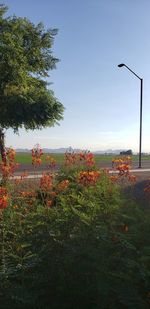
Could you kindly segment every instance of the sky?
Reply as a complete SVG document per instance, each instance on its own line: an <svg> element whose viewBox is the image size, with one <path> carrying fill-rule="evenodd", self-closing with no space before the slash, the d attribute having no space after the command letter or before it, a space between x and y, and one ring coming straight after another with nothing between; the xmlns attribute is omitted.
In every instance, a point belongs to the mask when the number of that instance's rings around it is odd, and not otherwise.
<svg viewBox="0 0 150 309"><path fill-rule="evenodd" d="M140 84L140 80L125 68L118 68L118 63L124 63L143 79L144 86L143 93L143 119L142 152L150 152L150 37L150 0L144 0L41 0L4 0L4 4L9 7L8 14L29 18L32 22L36 24L42 21L46 28L58 28L58 34L55 38L53 49L53 55L60 59L56 70L51 71L48 80L51 84L50 88L54 90L55 95L65 107L64 120L57 126L41 130L31 131L20 130L18 136L10 129L6 132L6 144L15 148L31 148L38 143L44 148L50 148L71 147L91 150L124 149L131 149L136 153L139 148Z"/></svg>

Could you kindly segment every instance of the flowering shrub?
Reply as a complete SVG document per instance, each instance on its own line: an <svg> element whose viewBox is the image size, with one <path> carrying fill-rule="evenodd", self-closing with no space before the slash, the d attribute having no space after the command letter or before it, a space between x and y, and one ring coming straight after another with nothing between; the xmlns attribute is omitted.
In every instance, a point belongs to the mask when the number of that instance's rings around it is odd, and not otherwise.
<svg viewBox="0 0 150 309"><path fill-rule="evenodd" d="M114 182L116 182L118 180L125 179L129 181L134 183L136 181L136 177L135 176L130 174L131 164L132 164L132 160L130 156L123 156L125 157L117 158L113 159L112 162L112 166L114 170L118 171L118 175L116 176L111 176L110 179Z"/></svg>
<svg viewBox="0 0 150 309"><path fill-rule="evenodd" d="M43 155L43 153L42 149L41 149L39 144L38 144L31 150L32 154L32 165L35 167L40 166L42 162L42 159L41 159Z"/></svg>
<svg viewBox="0 0 150 309"><path fill-rule="evenodd" d="M27 183L26 174L22 174L19 179L10 182L5 186L0 186L0 235L1 239L0 260L0 300L6 309L12 308L35 309L49 308L76 309L94 308L111 309L130 308L149 309L149 293L150 279L149 272L150 262L149 255L150 241L149 237L150 209L145 210L124 195L119 185L120 180L136 181L130 173L131 160L127 159L116 159L113 163L116 174L110 175L108 169L100 170L96 167L94 157L90 152L78 153L66 154L64 167L57 173L45 172L39 180L35 177L33 181ZM34 167L41 164L42 151L39 146L32 151ZM52 157L47 159L48 164L52 163ZM11 155L13 163L15 159L13 151Z"/></svg>
<svg viewBox="0 0 150 309"><path fill-rule="evenodd" d="M40 180L40 189L43 191L49 191L50 188L51 190L52 186L52 175L43 174L43 175Z"/></svg>
<svg viewBox="0 0 150 309"><path fill-rule="evenodd" d="M1 162L0 165L0 172L2 173L2 177L5 182L9 177L13 176L14 172L19 166L19 164L15 162L15 158L16 152L11 148L7 148L5 152L6 159L4 160L6 161Z"/></svg>
<svg viewBox="0 0 150 309"><path fill-rule="evenodd" d="M82 165L90 167L93 167L95 164L94 155L91 153L86 151L78 153L75 153L74 151L72 152L66 152L65 155L65 164L66 166L70 166L70 167L74 165L78 166Z"/></svg>

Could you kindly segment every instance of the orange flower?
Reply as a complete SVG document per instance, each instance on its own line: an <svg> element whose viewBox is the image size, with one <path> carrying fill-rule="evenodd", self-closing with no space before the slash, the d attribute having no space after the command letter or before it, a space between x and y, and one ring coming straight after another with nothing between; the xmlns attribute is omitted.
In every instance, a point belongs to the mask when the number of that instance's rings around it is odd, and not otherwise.
<svg viewBox="0 0 150 309"><path fill-rule="evenodd" d="M118 170L118 180L120 180L120 177L124 179L124 176L128 181L133 182L137 181L136 180L136 177L134 175L130 175L131 159L131 157L129 156L123 156L125 157L113 159L112 162L112 167L117 170ZM117 178L115 176L111 176L110 179L115 182L116 180L117 182Z"/></svg>
<svg viewBox="0 0 150 309"><path fill-rule="evenodd" d="M33 190L29 191L23 191L21 192L21 196L24 198L32 198L36 196L35 191Z"/></svg>
<svg viewBox="0 0 150 309"><path fill-rule="evenodd" d="M15 160L16 153L14 149L10 148L7 148L6 153L7 160L10 162L14 162Z"/></svg>
<svg viewBox="0 0 150 309"><path fill-rule="evenodd" d="M76 153L72 152L66 152L65 155L65 165L69 165L70 166L76 163L77 163L78 159L78 155Z"/></svg>
<svg viewBox="0 0 150 309"><path fill-rule="evenodd" d="M65 155L65 165L70 166L74 165L75 164L84 164L88 166L93 166L95 163L94 159L94 155L92 153L85 151L83 153L83 151L79 153L75 153L74 151L72 152L66 152Z"/></svg>
<svg viewBox="0 0 150 309"><path fill-rule="evenodd" d="M124 156L126 157L117 158L113 159L112 162L112 167L115 168L120 171L120 170L122 171L129 170L129 169L131 165L131 157L129 156Z"/></svg>
<svg viewBox="0 0 150 309"><path fill-rule="evenodd" d="M9 197L7 193L7 189L4 187L0 187L0 209L3 209L7 207L9 199Z"/></svg>
<svg viewBox="0 0 150 309"><path fill-rule="evenodd" d="M34 167L40 166L42 162L41 158L43 154L43 152L38 143L31 151L32 153L32 163Z"/></svg>
<svg viewBox="0 0 150 309"><path fill-rule="evenodd" d="M126 164L121 164L117 166L117 170L118 170L120 174L124 174L124 173L129 171L130 166Z"/></svg>
<svg viewBox="0 0 150 309"><path fill-rule="evenodd" d="M114 183L117 182L118 178L118 176L110 176L110 180Z"/></svg>
<svg viewBox="0 0 150 309"><path fill-rule="evenodd" d="M79 172L78 177L78 182L83 185L87 186L88 185L94 185L99 178L100 176L100 172L98 171L81 171L83 172Z"/></svg>
<svg viewBox="0 0 150 309"><path fill-rule="evenodd" d="M7 194L5 195L1 195L0 198L0 209L5 209L8 205L9 198Z"/></svg>
<svg viewBox="0 0 150 309"><path fill-rule="evenodd" d="M49 168L55 168L56 164L56 160L52 157L49 155L47 156L46 157L46 161L48 164Z"/></svg>
<svg viewBox="0 0 150 309"><path fill-rule="evenodd" d="M10 148L7 148L5 152L5 154L6 160L2 162L1 161L0 168L0 169L2 173L2 177L6 179L11 176L13 176L15 169L18 168L19 164L17 163L15 163L15 157L16 153L14 149Z"/></svg>
<svg viewBox="0 0 150 309"><path fill-rule="evenodd" d="M42 162L41 158L32 157L32 163L35 167L40 166Z"/></svg>
<svg viewBox="0 0 150 309"><path fill-rule="evenodd" d="M53 185L52 180L52 175L48 174L47 176L47 174L43 174L43 175L40 180L40 189L43 191L47 191L52 188Z"/></svg>
<svg viewBox="0 0 150 309"><path fill-rule="evenodd" d="M62 181L57 185L57 189L58 191L62 191L68 188L69 184L69 180L64 180Z"/></svg>

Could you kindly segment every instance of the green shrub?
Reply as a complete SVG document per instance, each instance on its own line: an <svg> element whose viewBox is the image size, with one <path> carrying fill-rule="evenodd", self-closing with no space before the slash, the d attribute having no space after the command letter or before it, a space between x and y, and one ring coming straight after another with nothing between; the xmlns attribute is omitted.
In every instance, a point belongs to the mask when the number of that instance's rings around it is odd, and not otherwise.
<svg viewBox="0 0 150 309"><path fill-rule="evenodd" d="M78 174L81 170L68 170L65 176L65 169L63 174L58 175L58 182L55 180L56 184L63 180L69 178L69 186L57 194L51 208L43 205L42 200L29 205L23 201L18 202L18 207L14 209L12 201L10 206L1 212L0 229L1 242L0 259L0 302L3 309L25 309L60 308L69 309L84 308L95 309L99 308L106 309L145 309L149 308L150 296L150 240L149 236L150 230L150 209L144 209L123 194L118 185L112 183L106 173L103 172L97 182L84 185L79 181Z"/></svg>

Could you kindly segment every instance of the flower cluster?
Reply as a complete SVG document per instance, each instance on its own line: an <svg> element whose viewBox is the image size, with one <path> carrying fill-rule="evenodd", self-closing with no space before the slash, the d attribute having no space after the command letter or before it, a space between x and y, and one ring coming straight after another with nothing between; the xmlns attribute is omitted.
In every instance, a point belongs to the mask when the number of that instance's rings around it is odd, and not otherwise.
<svg viewBox="0 0 150 309"><path fill-rule="evenodd" d="M117 170L119 171L119 175L122 176L122 175L127 176L128 176L129 172L129 170L131 167L132 160L130 156L125 156L121 158L116 158L112 160L112 167Z"/></svg>
<svg viewBox="0 0 150 309"><path fill-rule="evenodd" d="M43 153L42 149L41 149L39 144L38 144L31 150L32 154L32 165L35 167L40 166L42 162L41 156L42 158Z"/></svg>
<svg viewBox="0 0 150 309"><path fill-rule="evenodd" d="M9 198L7 191L8 190L4 187L0 187L0 209L2 209L6 208L8 204Z"/></svg>
<svg viewBox="0 0 150 309"><path fill-rule="evenodd" d="M15 169L18 168L19 164L15 162L15 158L16 154L15 150L11 148L7 148L5 154L6 152L6 161L1 162L0 167L0 171L1 169L3 179L7 179L9 177L13 176Z"/></svg>
<svg viewBox="0 0 150 309"><path fill-rule="evenodd" d="M78 154L74 152L66 152L65 155L65 165L70 166L76 164L78 160Z"/></svg>
<svg viewBox="0 0 150 309"><path fill-rule="evenodd" d="M41 178L40 179L40 188L41 190L46 192L47 191L48 191L52 188L53 184L53 178L51 174L43 174Z"/></svg>
<svg viewBox="0 0 150 309"><path fill-rule="evenodd" d="M25 202L27 204L31 206L33 205L33 203L36 199L36 194L35 190L32 190L28 191L23 191L21 192L21 196Z"/></svg>
<svg viewBox="0 0 150 309"><path fill-rule="evenodd" d="M65 180L61 181L59 184L58 182L57 189L58 191L62 191L68 188L69 184L69 180Z"/></svg>
<svg viewBox="0 0 150 309"><path fill-rule="evenodd" d="M83 171L79 172L78 176L78 180L79 184L81 184L85 186L91 185L95 185L95 184L99 178L100 176L100 172L98 171Z"/></svg>
<svg viewBox="0 0 150 309"><path fill-rule="evenodd" d="M6 151L6 156L7 160L11 163L13 163L15 160L16 153L14 149L10 148L9 147Z"/></svg>
<svg viewBox="0 0 150 309"><path fill-rule="evenodd" d="M43 200L44 204L45 204L49 207L51 207L54 203L55 197L61 192L67 189L69 185L69 180L63 180L60 182L54 184L53 181L53 175L51 174L43 174L40 180L39 188L41 192L41 196L43 196Z"/></svg>
<svg viewBox="0 0 150 309"><path fill-rule="evenodd" d="M134 182L136 181L136 177L135 176L130 174L130 170L132 161L130 156L126 156L121 158L116 158L112 160L112 165L113 169L117 170L118 171L118 175L116 176L110 176L110 179L113 181L111 182L115 182L120 179L125 177L125 178L129 180L127 181Z"/></svg>
<svg viewBox="0 0 150 309"><path fill-rule="evenodd" d="M114 175L113 175L108 178L114 183L116 183L118 180L118 176Z"/></svg>
<svg viewBox="0 0 150 309"><path fill-rule="evenodd" d="M25 198L31 198L36 196L34 195L36 195L34 190L29 190L31 191L23 191L21 192L21 196Z"/></svg>
<svg viewBox="0 0 150 309"><path fill-rule="evenodd" d="M47 157L46 155L46 161L48 165L49 168L51 169L56 167L56 161L52 156L48 155Z"/></svg>
<svg viewBox="0 0 150 309"><path fill-rule="evenodd" d="M85 157L86 164L87 166L92 167L95 165L94 156L93 154L89 152L89 153L86 154L86 159Z"/></svg>
<svg viewBox="0 0 150 309"><path fill-rule="evenodd" d="M60 182L55 185L54 187L54 184L52 188L52 186L50 187L54 190L52 192L51 190L47 196L46 195L45 203L47 207L50 207L54 205L55 204L55 200L56 196L59 196L57 195L67 189L70 183L69 180L64 180ZM48 193L47 191L46 189L46 193Z"/></svg>
<svg viewBox="0 0 150 309"><path fill-rule="evenodd" d="M77 164L80 165L78 164L83 164L89 167L93 167L95 165L94 156L92 153L85 151L79 153L75 153L74 151L72 152L66 152L65 155L65 165L70 166Z"/></svg>

